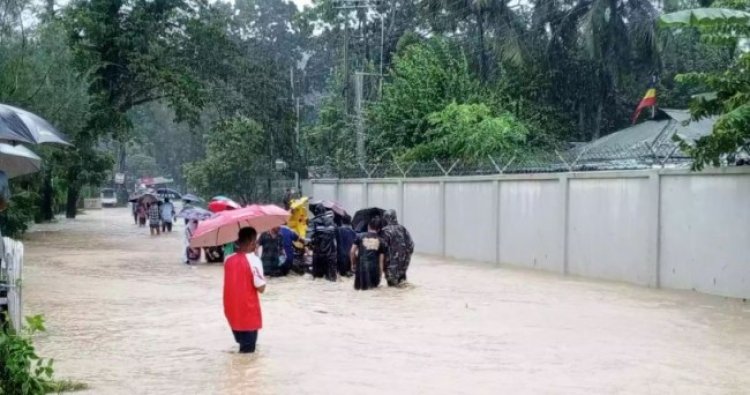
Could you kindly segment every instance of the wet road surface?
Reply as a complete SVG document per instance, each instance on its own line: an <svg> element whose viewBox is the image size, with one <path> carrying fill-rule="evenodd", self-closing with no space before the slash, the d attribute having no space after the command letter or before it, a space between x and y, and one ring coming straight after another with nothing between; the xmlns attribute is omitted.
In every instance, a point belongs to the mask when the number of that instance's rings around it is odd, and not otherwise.
<svg viewBox="0 0 750 395"><path fill-rule="evenodd" d="M222 266L203 264L193 267L180 264L183 227L178 225L172 234L151 238L146 228L135 227L127 209L90 211L76 220L38 226L27 236L24 299L25 314L44 314L49 331L36 340L41 355L55 359L57 377L86 381L94 394L378 394L497 393L630 394L738 394L750 392L750 303L691 293L648 289L629 285L572 278L545 273L417 257L412 262L409 288L354 292L350 279L334 283L298 277L271 279L262 301L265 328L260 333L257 355L238 355L222 312Z"/></svg>

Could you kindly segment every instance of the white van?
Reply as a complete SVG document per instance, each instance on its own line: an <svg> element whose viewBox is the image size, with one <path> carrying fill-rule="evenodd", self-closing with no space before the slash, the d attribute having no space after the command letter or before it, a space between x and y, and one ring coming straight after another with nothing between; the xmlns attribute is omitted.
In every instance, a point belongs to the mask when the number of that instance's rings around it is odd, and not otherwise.
<svg viewBox="0 0 750 395"><path fill-rule="evenodd" d="M100 197L101 203L103 207L112 207L116 206L117 202L117 198L114 189L110 188L102 188L100 193Z"/></svg>

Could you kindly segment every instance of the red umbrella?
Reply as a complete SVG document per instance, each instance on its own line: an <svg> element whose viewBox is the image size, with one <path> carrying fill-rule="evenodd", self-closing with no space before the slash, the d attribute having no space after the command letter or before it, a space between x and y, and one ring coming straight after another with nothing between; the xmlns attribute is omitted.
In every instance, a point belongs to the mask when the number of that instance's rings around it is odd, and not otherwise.
<svg viewBox="0 0 750 395"><path fill-rule="evenodd" d="M282 208L272 205L253 205L248 207L232 210L222 212L218 215L199 224L190 241L190 246L194 248L218 246L236 241L240 229L246 227L253 227L259 234L272 228L283 224L288 220L290 213Z"/></svg>
<svg viewBox="0 0 750 395"><path fill-rule="evenodd" d="M216 213L228 210L232 210L241 208L241 205L231 200L227 199L228 200L215 200L211 201L208 205L208 209L212 212Z"/></svg>

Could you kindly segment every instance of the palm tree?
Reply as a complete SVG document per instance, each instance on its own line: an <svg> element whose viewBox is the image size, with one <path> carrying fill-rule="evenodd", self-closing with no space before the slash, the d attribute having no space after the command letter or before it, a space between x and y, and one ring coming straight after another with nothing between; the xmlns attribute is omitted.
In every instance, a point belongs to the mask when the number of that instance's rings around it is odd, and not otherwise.
<svg viewBox="0 0 750 395"><path fill-rule="evenodd" d="M632 74L635 68L646 69L645 74L649 75L658 71L660 67L657 46L656 20L659 14L650 0L578 0L565 10L541 11L536 24L549 27L549 37L547 49L547 59L551 62L569 61L589 72L583 75L579 70L580 83L584 84L587 89L578 89L579 95L575 104L580 116L579 128L588 126L591 130L588 137L595 139L601 135L603 114L615 112L620 106L620 99L623 74ZM588 113L591 122L582 122Z"/></svg>

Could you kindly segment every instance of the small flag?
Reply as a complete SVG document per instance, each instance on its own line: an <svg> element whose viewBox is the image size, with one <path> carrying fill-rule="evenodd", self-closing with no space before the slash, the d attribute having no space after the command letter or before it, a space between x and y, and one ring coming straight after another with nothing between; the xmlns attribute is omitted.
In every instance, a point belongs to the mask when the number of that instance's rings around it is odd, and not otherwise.
<svg viewBox="0 0 750 395"><path fill-rule="evenodd" d="M638 105L636 109L631 118L631 123L635 124L641 112L644 108L653 107L656 105L656 76L652 76L652 78L648 88L644 96Z"/></svg>

